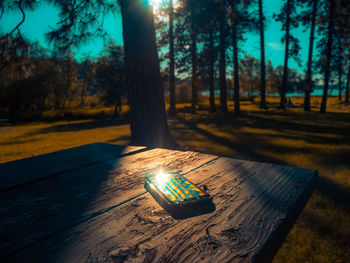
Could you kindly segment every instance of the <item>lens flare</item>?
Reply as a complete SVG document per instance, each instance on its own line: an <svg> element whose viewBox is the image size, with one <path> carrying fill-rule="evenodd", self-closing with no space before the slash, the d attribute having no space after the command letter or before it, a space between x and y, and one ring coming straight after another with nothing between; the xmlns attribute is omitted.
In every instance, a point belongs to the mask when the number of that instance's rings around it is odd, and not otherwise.
<svg viewBox="0 0 350 263"><path fill-rule="evenodd" d="M164 186L167 182L169 178L169 174L163 173L162 169L161 168L159 172L156 176L156 180L159 185Z"/></svg>
<svg viewBox="0 0 350 263"><path fill-rule="evenodd" d="M162 0L150 0L150 2L153 6L157 6L161 4L162 2Z"/></svg>

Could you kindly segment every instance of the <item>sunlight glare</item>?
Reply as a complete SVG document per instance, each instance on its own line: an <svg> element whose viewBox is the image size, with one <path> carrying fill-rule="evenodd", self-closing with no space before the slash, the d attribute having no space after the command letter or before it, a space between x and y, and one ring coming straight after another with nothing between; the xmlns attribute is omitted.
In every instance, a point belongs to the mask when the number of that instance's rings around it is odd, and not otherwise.
<svg viewBox="0 0 350 263"><path fill-rule="evenodd" d="M150 0L150 4L152 5L154 13L157 14L159 13L159 9L161 5L163 0Z"/></svg>
<svg viewBox="0 0 350 263"><path fill-rule="evenodd" d="M154 6L159 6L162 2L162 0L150 0L150 3Z"/></svg>
<svg viewBox="0 0 350 263"><path fill-rule="evenodd" d="M169 178L169 174L167 174L163 173L162 169L161 168L159 172L156 176L156 180L159 185L163 186L165 185Z"/></svg>
<svg viewBox="0 0 350 263"><path fill-rule="evenodd" d="M163 7L164 9L164 7L169 5L169 0L149 0L149 3L152 5L154 13L158 15L162 5ZM171 1L173 2L173 8L177 9L177 5L178 1L176 0Z"/></svg>

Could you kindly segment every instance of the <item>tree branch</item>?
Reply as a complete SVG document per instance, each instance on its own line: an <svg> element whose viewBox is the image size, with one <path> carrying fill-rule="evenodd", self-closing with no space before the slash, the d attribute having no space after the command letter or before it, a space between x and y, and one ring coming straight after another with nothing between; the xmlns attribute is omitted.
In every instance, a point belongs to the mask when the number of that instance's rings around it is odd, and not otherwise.
<svg viewBox="0 0 350 263"><path fill-rule="evenodd" d="M12 35L14 32L15 31L17 30L20 36L21 36L19 28L24 22L25 20L25 14L22 8L21 3L22 5L22 0L18 2L18 6L22 14L22 19L17 26L7 35Z"/></svg>

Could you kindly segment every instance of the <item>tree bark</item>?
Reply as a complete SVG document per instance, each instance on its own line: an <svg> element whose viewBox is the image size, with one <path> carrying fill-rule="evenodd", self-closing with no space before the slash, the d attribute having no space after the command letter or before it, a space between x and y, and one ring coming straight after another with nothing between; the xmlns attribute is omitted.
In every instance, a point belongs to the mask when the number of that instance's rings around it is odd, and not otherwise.
<svg viewBox="0 0 350 263"><path fill-rule="evenodd" d="M82 84L82 91L80 101L80 106L84 106L85 102L86 91L87 87L86 89L87 84L84 82Z"/></svg>
<svg viewBox="0 0 350 263"><path fill-rule="evenodd" d="M342 93L341 95L342 89L342 69L343 71L342 67L341 62L338 63L340 63L338 71L338 89L339 91L338 98L341 102L342 98Z"/></svg>
<svg viewBox="0 0 350 263"><path fill-rule="evenodd" d="M286 20L286 29L285 48L284 68L283 77L281 91L280 109L285 109L285 96L287 87L288 79L288 68L289 48L289 44L290 24L290 17L291 1L293 0L287 0Z"/></svg>
<svg viewBox="0 0 350 263"><path fill-rule="evenodd" d="M309 111L311 110L310 103L310 94L312 90L312 57L313 53L314 39L315 25L316 15L318 0L314 0L313 2L312 21L311 19L310 39L309 46L308 59L307 70L305 84L305 88L304 107L304 111Z"/></svg>
<svg viewBox="0 0 350 263"><path fill-rule="evenodd" d="M194 0L190 1L191 7L191 33L190 31L191 39L191 47L192 67L192 113L196 113L196 106L198 102L198 93L197 82L198 84L197 77L197 35L195 21L195 13Z"/></svg>
<svg viewBox="0 0 350 263"><path fill-rule="evenodd" d="M237 38L237 28L235 23L234 22L232 29L232 36L233 50L233 54L234 74L234 112L236 113L240 113L240 103L239 99L240 97L239 93L240 89L239 84L239 66L238 61Z"/></svg>
<svg viewBox="0 0 350 263"><path fill-rule="evenodd" d="M170 105L169 114L173 116L176 116L176 105L175 84L175 68L174 49L174 45L173 24L174 15L173 8L173 0L170 0L169 3L169 43L170 61L169 66L170 72L169 77L170 97Z"/></svg>
<svg viewBox="0 0 350 263"><path fill-rule="evenodd" d="M260 68L261 70L260 75L261 95L260 108L266 108L266 77L265 58L265 53L264 34L264 24L263 7L262 0L259 0L259 19L260 39L260 51L261 55Z"/></svg>
<svg viewBox="0 0 350 263"><path fill-rule="evenodd" d="M345 95L345 103L348 103L349 101L349 94L350 78L350 60L348 63L348 72L347 81Z"/></svg>
<svg viewBox="0 0 350 263"><path fill-rule="evenodd" d="M215 53L214 49L213 30L211 26L210 29L209 36L210 52L210 56L209 75L209 88L210 94L209 101L210 103L209 112L215 112L216 110L215 102L214 85L214 67Z"/></svg>
<svg viewBox="0 0 350 263"><path fill-rule="evenodd" d="M131 143L137 145L156 146L165 147L174 145L174 142L170 134L165 113L164 100L164 92L161 81L160 72L159 61L156 44L155 31L152 10L147 1L143 0L119 0L121 9L125 57L125 61L129 90L130 117L131 137Z"/></svg>
<svg viewBox="0 0 350 263"><path fill-rule="evenodd" d="M226 35L226 30L225 25L226 21L225 10L223 6L220 6L219 22L220 40L219 48L220 52L219 70L220 76L219 75L220 85L220 103L221 109L223 112L227 112L227 95L226 74L226 47L225 43Z"/></svg>
<svg viewBox="0 0 350 263"><path fill-rule="evenodd" d="M324 87L320 111L321 113L325 113L326 111L326 107L328 94L328 90L330 71L330 66L332 50L333 35L334 27L334 18L335 0L331 0L331 2L329 14L328 35L328 40L327 44L325 72Z"/></svg>

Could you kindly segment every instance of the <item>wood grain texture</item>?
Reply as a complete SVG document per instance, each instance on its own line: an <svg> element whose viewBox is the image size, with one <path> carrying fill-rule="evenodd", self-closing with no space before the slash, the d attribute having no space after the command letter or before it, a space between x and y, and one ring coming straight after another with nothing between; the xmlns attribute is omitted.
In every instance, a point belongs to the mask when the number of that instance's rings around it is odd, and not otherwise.
<svg viewBox="0 0 350 263"><path fill-rule="evenodd" d="M206 185L216 207L214 212L181 220L175 220L164 211L154 200L148 192L103 213L98 213L77 225L22 250L6 259L14 261L34 257L37 262L265 262L271 260L297 217L312 191L312 186L317 174L317 171L300 168L222 158L214 158L200 165L186 174L187 178L199 185ZM129 180L123 179L125 186L123 191L134 195L133 188L135 184L143 184L141 180L131 178L140 178L139 174L130 168ZM145 170L152 169L151 160L147 161L142 158L131 159L129 167L137 167L139 163ZM176 159L181 157L171 159L171 152L165 159L173 170L178 167ZM166 153L156 157L158 164L164 161L159 159ZM194 154L185 152L182 159ZM146 155L147 152L135 155ZM117 167L117 171L124 169ZM113 183L112 179L107 184Z"/></svg>
<svg viewBox="0 0 350 263"><path fill-rule="evenodd" d="M11 189L17 185L25 184L29 182L34 182L48 176L52 177L58 174L94 163L104 159L113 158L127 154L134 151L143 149L146 147L130 146L121 146L104 143L94 143L82 146L60 151L10 162L2 164L0 164L0 192L2 192Z"/></svg>
<svg viewBox="0 0 350 263"><path fill-rule="evenodd" d="M92 165L82 167L53 177L48 176L34 184L18 186L11 190L0 193L1 205L0 212L0 258L9 260L12 255L24 249L30 250L32 246L60 233L68 231L78 224L105 213L131 198L145 192L143 184L146 173L157 171L161 165L164 170L179 171L185 173L217 157L216 156L190 152L174 151L162 149L151 149L146 151L134 152L128 155L103 157L99 156ZM31 253L33 260L37 255Z"/></svg>

